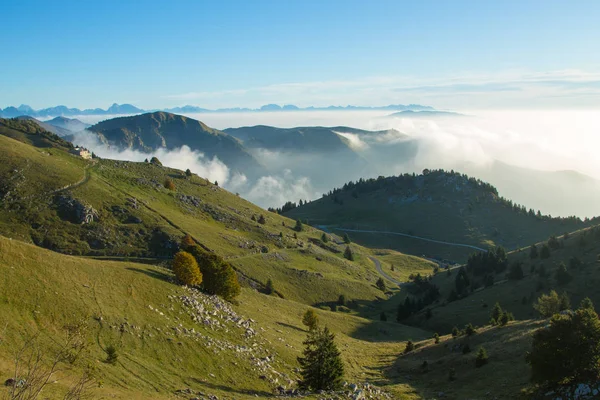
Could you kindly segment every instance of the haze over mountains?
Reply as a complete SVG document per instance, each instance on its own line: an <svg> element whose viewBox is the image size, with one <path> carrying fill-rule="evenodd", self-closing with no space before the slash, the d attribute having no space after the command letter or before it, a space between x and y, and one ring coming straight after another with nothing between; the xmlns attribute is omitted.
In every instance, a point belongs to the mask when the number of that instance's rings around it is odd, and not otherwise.
<svg viewBox="0 0 600 400"><path fill-rule="evenodd" d="M190 105L162 109L144 110L136 107L130 104L120 104L115 103L106 109L97 108L91 109L84 109L72 108L62 105L36 110L29 106L23 104L17 107L13 106L9 106L0 110L0 118L12 118L20 116L26 116L46 118L57 116L65 116L116 115L138 114L149 111L163 111L177 113L231 112L262 112L285 111L354 111L377 110L402 111L435 111L432 107L415 104L403 105L393 105L369 107L370 106L337 106L317 107L311 106L302 108L294 105L286 105L268 104L256 109L239 107L229 108L222 108L212 110Z"/></svg>

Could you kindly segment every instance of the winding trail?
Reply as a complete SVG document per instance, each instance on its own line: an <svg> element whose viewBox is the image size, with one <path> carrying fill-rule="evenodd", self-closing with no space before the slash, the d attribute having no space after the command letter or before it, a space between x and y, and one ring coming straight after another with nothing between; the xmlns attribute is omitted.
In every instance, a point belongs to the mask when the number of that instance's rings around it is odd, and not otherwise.
<svg viewBox="0 0 600 400"><path fill-rule="evenodd" d="M369 233L383 234L387 234L400 236L412 238L419 240L440 244L452 246L459 247L469 248L484 252L487 252L488 250L475 246L466 244L449 242L430 239L412 235L396 232L383 231L369 230L363 230L340 228L332 228L330 229L346 232Z"/></svg>
<svg viewBox="0 0 600 400"><path fill-rule="evenodd" d="M370 256L367 257L375 264L376 268L380 275L384 276L383 277L397 285L399 287L401 287L406 284L405 282L401 282L392 277L385 272L384 272L382 268L381 263L377 258Z"/></svg>

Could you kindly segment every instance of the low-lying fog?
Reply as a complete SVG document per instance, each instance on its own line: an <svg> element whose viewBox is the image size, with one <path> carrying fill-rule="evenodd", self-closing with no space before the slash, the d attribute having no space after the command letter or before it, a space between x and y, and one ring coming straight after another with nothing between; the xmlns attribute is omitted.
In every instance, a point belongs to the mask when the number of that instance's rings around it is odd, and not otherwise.
<svg viewBox="0 0 600 400"><path fill-rule="evenodd" d="M361 166L337 164L326 157L254 150L257 157L272 173L253 181L240 174L232 175L227 167L217 159L207 160L201 154L185 148L178 151L160 151L156 154L164 164L182 169L189 168L201 175L220 182L225 187L264 207L282 205L286 200L315 199L323 193L352 179L421 171L425 168L454 169L491 182L499 189L500 194L526 206L553 215L600 216L600 157L595 156L600 148L600 111L460 111L464 116L416 118L412 117L388 118L390 111L346 111L223 113L186 114L216 129L258 125L282 127L309 126L344 126L369 130L395 129L399 132L375 136L339 132L364 162ZM114 152L80 136L81 141L101 156L140 161L149 156L136 152ZM100 119L87 116L79 119L92 124Z"/></svg>

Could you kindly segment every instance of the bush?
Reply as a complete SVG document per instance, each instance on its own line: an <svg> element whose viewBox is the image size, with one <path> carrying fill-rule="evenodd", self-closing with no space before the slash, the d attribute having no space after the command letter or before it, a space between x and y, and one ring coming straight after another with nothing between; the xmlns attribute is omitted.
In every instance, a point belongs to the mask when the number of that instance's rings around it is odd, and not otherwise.
<svg viewBox="0 0 600 400"><path fill-rule="evenodd" d="M413 351L414 349L414 344L410 339L408 342L407 340L406 346L404 352L406 354Z"/></svg>
<svg viewBox="0 0 600 400"><path fill-rule="evenodd" d="M187 178L188 176L188 178L192 176L192 173L190 169L186 169L185 174Z"/></svg>
<svg viewBox="0 0 600 400"><path fill-rule="evenodd" d="M537 330L533 339L532 349L526 356L526 360L531 365L532 381L539 383L547 383L554 385L561 383L596 381L600 373L600 321L594 309L584 308L572 313L562 315L558 314L553 316L550 322L550 326Z"/></svg>
<svg viewBox="0 0 600 400"><path fill-rule="evenodd" d="M570 302L566 293L559 296L556 291L552 290L549 294L542 294L537 300L536 304L534 304L534 309L538 311L542 317L547 318L551 316L569 308L569 304Z"/></svg>
<svg viewBox="0 0 600 400"><path fill-rule="evenodd" d="M173 191L177 190L176 189L175 185L171 179L167 178L164 183L164 187L169 190Z"/></svg>
<svg viewBox="0 0 600 400"><path fill-rule="evenodd" d="M381 277L377 280L376 284L377 288L384 292L386 291L386 287L385 282Z"/></svg>
<svg viewBox="0 0 600 400"><path fill-rule="evenodd" d="M438 332L434 333L433 337L435 345L436 343L437 345L440 341L440 337L438 333L436 333Z"/></svg>
<svg viewBox="0 0 600 400"><path fill-rule="evenodd" d="M329 241L329 237L325 234L327 233L323 233L321 237L321 241L324 243L328 243Z"/></svg>
<svg viewBox="0 0 600 400"><path fill-rule="evenodd" d="M509 324L507 323L514 320L514 317L512 313L504 311L501 316L499 320L499 324L502 326Z"/></svg>
<svg viewBox="0 0 600 400"><path fill-rule="evenodd" d="M266 220L264 216L264 215L261 214L258 220L258 223L263 224L263 225L266 224Z"/></svg>
<svg viewBox="0 0 600 400"><path fill-rule="evenodd" d="M201 285L203 278L203 276L193 255L185 251L180 251L175 256L173 262L173 270L179 282L185 285L192 286Z"/></svg>
<svg viewBox="0 0 600 400"><path fill-rule="evenodd" d="M465 328L465 333L469 336L471 336L475 334L476 332L476 330L470 322Z"/></svg>
<svg viewBox="0 0 600 400"><path fill-rule="evenodd" d="M187 234L182 238L180 245L180 247L184 250L186 250L191 247L195 245L195 243L191 235Z"/></svg>
<svg viewBox="0 0 600 400"><path fill-rule="evenodd" d="M477 358L476 356L475 363L476 367L479 368L483 366L488 363L488 356L486 351L484 347L480 347L478 351Z"/></svg>
<svg viewBox="0 0 600 400"><path fill-rule="evenodd" d="M105 360L106 363L112 365L116 365L118 360L118 355L117 350L114 345L109 345L105 350L107 356Z"/></svg>
<svg viewBox="0 0 600 400"><path fill-rule="evenodd" d="M344 243L349 244L351 243L351 241L347 233L345 233L343 237Z"/></svg>
<svg viewBox="0 0 600 400"><path fill-rule="evenodd" d="M455 338L459 336L459 331L457 327L455 327L457 326L453 327L451 333L453 338Z"/></svg>
<svg viewBox="0 0 600 400"><path fill-rule="evenodd" d="M354 261L354 256L352 251L350 247L348 246L347 246L344 252L344 257L349 260L352 261Z"/></svg>
<svg viewBox="0 0 600 400"><path fill-rule="evenodd" d="M296 224L294 228L295 231L299 232L303 231L303 225L301 221L297 219Z"/></svg>

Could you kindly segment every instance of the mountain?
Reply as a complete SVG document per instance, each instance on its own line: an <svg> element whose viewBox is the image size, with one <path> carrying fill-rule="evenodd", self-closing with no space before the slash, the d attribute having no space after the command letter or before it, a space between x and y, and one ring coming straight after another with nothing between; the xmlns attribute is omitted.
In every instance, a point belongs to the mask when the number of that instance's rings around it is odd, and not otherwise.
<svg viewBox="0 0 600 400"><path fill-rule="evenodd" d="M44 122L47 124L59 128L63 129L72 133L80 132L86 129L92 125L84 123L77 119L71 119L63 116L59 116Z"/></svg>
<svg viewBox="0 0 600 400"><path fill-rule="evenodd" d="M589 226L594 221L583 221L577 218L552 218L514 203L499 196L497 189L489 184L457 173L437 170L418 175L407 174L398 176L349 182L340 189L335 189L321 199L310 202L285 212L286 216L296 219L307 220L313 225L339 233L346 229L352 238L363 245L387 247L410 254L423 255L463 262L477 248L485 249L497 245L510 249L540 241L547 237Z"/></svg>
<svg viewBox="0 0 600 400"><path fill-rule="evenodd" d="M240 172L250 175L260 174L263 170L262 166L247 152L239 141L226 133L211 128L199 121L179 115L162 112L154 112L128 117L123 117L106 120L87 128L91 132L96 133L102 142L121 150L126 149L148 152L163 148L170 150L179 148L185 145L204 154L209 158L217 157L229 167Z"/></svg>
<svg viewBox="0 0 600 400"><path fill-rule="evenodd" d="M223 113L230 112L262 112L285 111L336 111L340 110L353 111L382 110L393 110L400 111L404 110L423 111L433 111L433 107L414 104L407 105L367 106L339 106L317 107L312 106L303 108L292 105L284 105L283 107L276 104L269 104L256 109L235 107L231 108L222 108L213 110L191 105L169 108L153 110L154 111L162 111L174 113L192 113L215 112ZM145 111L130 104L117 104L115 103L106 110L99 108L81 110L77 108L70 108L63 105L36 110L27 105L22 105L18 107L9 106L4 109L0 109L0 117L5 118L12 118L23 115L35 117L46 118L58 116L64 116L66 117L84 115L118 115L139 114Z"/></svg>
<svg viewBox="0 0 600 400"><path fill-rule="evenodd" d="M72 133L70 130L44 122L38 120L32 117L28 116L21 116L16 118L18 120L30 121L38 125L44 130L52 133L61 137L65 137L71 135Z"/></svg>

